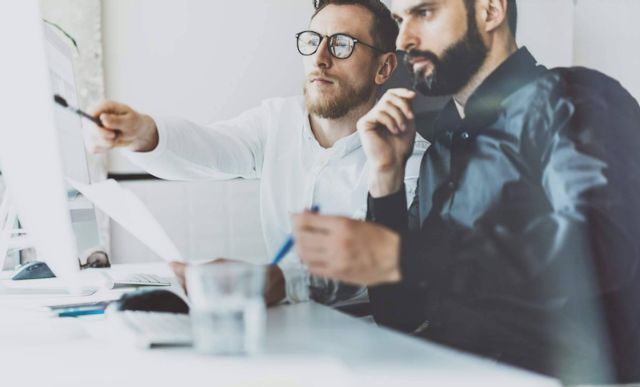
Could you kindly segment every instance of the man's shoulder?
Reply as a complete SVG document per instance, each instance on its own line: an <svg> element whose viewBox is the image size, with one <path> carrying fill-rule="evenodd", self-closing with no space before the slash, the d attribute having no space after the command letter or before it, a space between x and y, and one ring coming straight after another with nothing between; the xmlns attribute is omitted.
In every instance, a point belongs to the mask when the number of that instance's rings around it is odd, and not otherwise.
<svg viewBox="0 0 640 387"><path fill-rule="evenodd" d="M559 135L571 142L584 144L585 141L594 143L615 142L640 138L640 106L634 97L615 79L601 72L583 67L563 67L548 70L537 79L526 85L513 95L509 97L503 106L505 115L509 123L526 131L526 138L534 139L541 151Z"/></svg>
<svg viewBox="0 0 640 387"><path fill-rule="evenodd" d="M584 121L619 116L637 116L640 112L640 107L634 97L615 79L599 71L583 67L560 67L547 70L537 78L533 80L508 97L503 103L503 107L507 116L524 117L528 123L534 122L538 124L528 126L540 129L554 123L561 124L570 117L578 117ZM601 117L595 117L596 110Z"/></svg>
<svg viewBox="0 0 640 387"><path fill-rule="evenodd" d="M575 66L573 67L559 67L551 69L545 72L539 77L524 87L524 92L531 92L535 93L543 98L551 101L561 99L573 102L594 99L601 100L609 105L616 100L622 99L635 100L627 90L622 86L620 82L608 75L596 70L584 67Z"/></svg>

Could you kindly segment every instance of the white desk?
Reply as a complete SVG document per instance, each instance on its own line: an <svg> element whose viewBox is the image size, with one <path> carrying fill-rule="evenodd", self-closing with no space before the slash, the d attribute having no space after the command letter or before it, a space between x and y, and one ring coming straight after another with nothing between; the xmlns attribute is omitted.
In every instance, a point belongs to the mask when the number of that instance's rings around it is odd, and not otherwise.
<svg viewBox="0 0 640 387"><path fill-rule="evenodd" d="M422 386L430 385L558 386L554 380L458 352L385 329L314 303L281 306L269 309L265 353L253 358L223 358L198 355L189 348L174 348L143 350L108 341L109 326L102 315L75 319L58 319L33 310L34 305L53 301L32 300L19 308L0 297L0 385L55 386L223 386ZM165 265L124 265L114 270L154 273L171 276ZM112 291L105 290L91 297L97 299L114 297Z"/></svg>

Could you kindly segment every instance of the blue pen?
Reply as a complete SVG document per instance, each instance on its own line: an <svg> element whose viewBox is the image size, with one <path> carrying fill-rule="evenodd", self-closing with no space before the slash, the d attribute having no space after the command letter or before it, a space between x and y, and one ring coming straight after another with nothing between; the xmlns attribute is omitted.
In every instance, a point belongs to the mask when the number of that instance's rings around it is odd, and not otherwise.
<svg viewBox="0 0 640 387"><path fill-rule="evenodd" d="M72 308L58 312L58 317L76 317L90 315L97 315L106 313L104 308L93 309L81 308Z"/></svg>
<svg viewBox="0 0 640 387"><path fill-rule="evenodd" d="M271 264L276 265L282 260L291 249L293 247L294 243L293 235L289 235L289 236L282 246L280 248L273 259ZM319 206L313 205L310 210L311 212L315 213L319 212Z"/></svg>

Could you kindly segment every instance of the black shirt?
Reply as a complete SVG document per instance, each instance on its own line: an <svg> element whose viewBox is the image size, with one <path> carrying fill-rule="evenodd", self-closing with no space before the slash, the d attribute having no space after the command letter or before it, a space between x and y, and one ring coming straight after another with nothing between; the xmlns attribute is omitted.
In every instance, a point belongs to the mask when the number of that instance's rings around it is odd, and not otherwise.
<svg viewBox="0 0 640 387"><path fill-rule="evenodd" d="M423 158L416 198L407 212L404 191L379 199L369 198L369 219L390 227L402 234L401 261L403 283L369 288L373 314L377 322L445 344L558 377L568 382L640 381L640 280L638 271L640 219L640 106L618 82L600 73L582 68L547 69L538 65L526 48L519 49L489 76L468 100L462 120L452 100L433 122L419 123L420 133L432 143Z"/></svg>

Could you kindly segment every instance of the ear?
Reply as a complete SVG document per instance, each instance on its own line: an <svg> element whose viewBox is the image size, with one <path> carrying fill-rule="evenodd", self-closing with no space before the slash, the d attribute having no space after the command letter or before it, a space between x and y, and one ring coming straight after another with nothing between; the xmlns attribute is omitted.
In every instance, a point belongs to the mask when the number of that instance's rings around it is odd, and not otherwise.
<svg viewBox="0 0 640 387"><path fill-rule="evenodd" d="M376 72L375 82L377 85L381 85L387 82L397 67L398 63L397 57L395 53L386 53L381 56L381 58L377 73Z"/></svg>
<svg viewBox="0 0 640 387"><path fill-rule="evenodd" d="M484 25L484 31L488 33L493 32L508 24L507 17L507 0L485 0L482 9L482 16L481 21Z"/></svg>

